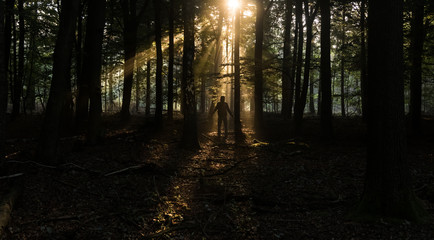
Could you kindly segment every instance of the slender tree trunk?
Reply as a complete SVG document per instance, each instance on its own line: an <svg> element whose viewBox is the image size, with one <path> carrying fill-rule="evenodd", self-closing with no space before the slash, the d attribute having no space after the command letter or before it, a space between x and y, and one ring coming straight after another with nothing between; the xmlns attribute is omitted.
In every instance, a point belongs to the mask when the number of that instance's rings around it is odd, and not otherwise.
<svg viewBox="0 0 434 240"><path fill-rule="evenodd" d="M345 5L343 5L342 16L342 32L341 41L342 39L341 46L341 63L340 74L341 80L340 84L341 96L341 111L342 117L346 117L345 104L345 53L344 55L345 50L346 40L345 35L346 37L345 20Z"/></svg>
<svg viewBox="0 0 434 240"><path fill-rule="evenodd" d="M312 115L316 114L315 113L314 96L314 82L312 81L310 81L309 88L309 110Z"/></svg>
<svg viewBox="0 0 434 240"><path fill-rule="evenodd" d="M299 21L301 20L296 17L295 22L294 41L293 54L292 58L291 75L290 83L291 86L289 96L289 117L292 118L293 109L295 100L294 98L295 96L295 82L297 66L297 60L299 37L298 39L300 25Z"/></svg>
<svg viewBox="0 0 434 240"><path fill-rule="evenodd" d="M235 75L234 82L234 129L236 135L238 136L242 133L240 115L240 79L240 26L241 10L237 8L235 15L235 37L234 42L235 40L234 47L234 71ZM255 107L255 111L257 109L256 105Z"/></svg>
<svg viewBox="0 0 434 240"><path fill-rule="evenodd" d="M138 66L136 66L136 71L135 88L135 102L136 100L135 108L137 114L139 112L140 98L140 84L141 74L140 67Z"/></svg>
<svg viewBox="0 0 434 240"><path fill-rule="evenodd" d="M147 66L146 69L146 105L145 112L146 116L149 116L150 114L151 96L151 63L150 59L148 59L146 65Z"/></svg>
<svg viewBox="0 0 434 240"><path fill-rule="evenodd" d="M285 11L285 18L284 41L284 53L282 67L282 115L285 120L290 119L291 115L291 96L290 92L293 87L293 82L290 80L292 79L291 74L291 38L292 18L293 0L286 0Z"/></svg>
<svg viewBox="0 0 434 240"><path fill-rule="evenodd" d="M198 141L196 109L195 92L194 73L193 68L195 49L195 35L194 31L195 7L192 0L184 0L182 3L182 13L184 24L184 39L183 62L182 78L183 100L183 110L184 116L182 144L184 148L193 149L201 148Z"/></svg>
<svg viewBox="0 0 434 240"><path fill-rule="evenodd" d="M72 48L79 5L79 0L71 0L69 1L62 1L62 7L60 15L60 21L54 53L53 70L53 76L50 93L40 139L37 156L41 161L55 163L56 161L57 144L60 130L62 109L64 105L67 79L71 61Z"/></svg>
<svg viewBox="0 0 434 240"><path fill-rule="evenodd" d="M23 86L24 70L24 44L25 32L24 17L23 0L18 0L18 4L19 26L19 33L18 56L18 69L17 76L14 80L14 89L13 100L12 117L17 117L20 113L20 109L22 90Z"/></svg>
<svg viewBox="0 0 434 240"><path fill-rule="evenodd" d="M256 29L255 33L256 37L255 46L255 90L255 109L254 126L257 132L261 132L264 128L263 115L263 71L262 62L263 40L263 34L264 28L263 30L264 20L264 11L263 0L256 0L256 7L257 11L256 14L256 24L255 29Z"/></svg>
<svg viewBox="0 0 434 240"><path fill-rule="evenodd" d="M296 67L295 91L295 102L296 100L295 107L296 107L301 95L301 77L302 73L303 51L303 44L304 40L303 33L303 29L302 10L303 12L302 5L302 0L296 0L296 20L299 26L298 27L298 49ZM296 112L295 108L294 110L294 114Z"/></svg>
<svg viewBox="0 0 434 240"><path fill-rule="evenodd" d="M83 76L85 81L89 83L90 100L89 121L87 135L87 142L92 145L98 143L102 137L101 122L102 105L101 94L101 76L102 54L102 48L103 36L105 21L105 10L106 0L90 0L88 7L88 18L86 28L86 36L84 49L85 57L83 66L85 75Z"/></svg>
<svg viewBox="0 0 434 240"><path fill-rule="evenodd" d="M6 136L5 137L6 129L6 114L7 108L8 86L6 70L7 68L6 57L6 51L0 51L0 169L3 169L4 159L5 153L4 144ZM5 49L5 22L0 20L0 49ZM0 19L4 19L5 15L5 5L4 1L0 1Z"/></svg>
<svg viewBox="0 0 434 240"><path fill-rule="evenodd" d="M385 0L381 1L369 1L369 14L368 25L369 37L368 42L369 46L368 51L369 96L368 101L368 139L367 162L364 192L360 203L355 213L355 217L363 220L374 219L400 219L418 222L428 221L428 215L417 200L412 188L411 176L406 155L406 146L404 102L403 59L403 0Z"/></svg>
<svg viewBox="0 0 434 240"><path fill-rule="evenodd" d="M85 123L86 123L88 119L89 99L89 86L83 77L83 67L82 63L83 59L83 18L84 12L83 14L84 5L83 1L80 1L80 5L77 25L76 48L76 73L78 94L76 100L76 125L77 129L81 129L85 127Z"/></svg>
<svg viewBox="0 0 434 240"><path fill-rule="evenodd" d="M169 15L169 53L168 74L168 103L167 116L168 120L172 120L173 118L173 99L174 95L173 91L174 77L173 75L174 71L174 17L174 0L170 0Z"/></svg>
<svg viewBox="0 0 434 240"><path fill-rule="evenodd" d="M360 79L361 83L362 103L362 116L365 122L367 119L367 87L368 89L367 82L368 84L367 75L366 52L366 47L365 40L366 42L365 31L365 23L366 25L365 17L366 1L368 0L362 0L361 3L361 16L360 20L361 42L361 70L360 75L361 73Z"/></svg>
<svg viewBox="0 0 434 240"><path fill-rule="evenodd" d="M162 81L162 74L163 60L161 42L161 27L160 0L154 0L155 16L155 40L157 56L156 75L156 101L155 118L157 125L162 126L162 112L163 108Z"/></svg>
<svg viewBox="0 0 434 240"><path fill-rule="evenodd" d="M411 124L412 130L416 132L420 132L421 113L422 97L422 64L423 46L425 37L423 20L424 18L424 0L417 0L413 1L412 12L413 13L411 25L411 65L412 63L411 70L410 91L411 89L410 98L410 113Z"/></svg>
<svg viewBox="0 0 434 240"><path fill-rule="evenodd" d="M321 95L320 113L321 123L321 137L323 141L329 141L333 137L332 114L332 106L331 83L331 73L330 50L330 0L320 0L321 18L321 60L320 75L321 83L320 81Z"/></svg>

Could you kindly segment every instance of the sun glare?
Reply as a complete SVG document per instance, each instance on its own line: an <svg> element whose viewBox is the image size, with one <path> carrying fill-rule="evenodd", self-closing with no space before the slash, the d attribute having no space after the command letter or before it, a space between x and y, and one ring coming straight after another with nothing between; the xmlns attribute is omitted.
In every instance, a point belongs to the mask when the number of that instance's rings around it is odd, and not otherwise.
<svg viewBox="0 0 434 240"><path fill-rule="evenodd" d="M227 5L229 9L234 10L238 8L239 8L240 4L240 0L227 0Z"/></svg>

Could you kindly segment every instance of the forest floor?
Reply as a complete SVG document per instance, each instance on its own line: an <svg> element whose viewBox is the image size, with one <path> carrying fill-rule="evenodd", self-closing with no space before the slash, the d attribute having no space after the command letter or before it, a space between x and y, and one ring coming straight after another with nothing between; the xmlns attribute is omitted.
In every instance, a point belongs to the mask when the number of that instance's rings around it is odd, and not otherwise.
<svg viewBox="0 0 434 240"><path fill-rule="evenodd" d="M134 116L128 124L120 124L115 116L105 116L106 137L102 145L88 146L83 143L84 135L62 137L60 145L60 166L55 166L35 161L32 157L36 147L40 116L27 116L10 124L7 145L8 152L5 175L25 173L18 177L0 180L0 193L4 198L12 184L23 186L13 210L10 222L2 239L271 239L434 239L434 223L419 225L407 222L393 224L383 221L372 224L353 222L346 216L357 203L362 192L366 158L365 141L365 127L360 119L335 119L336 137L332 144L322 144L318 141L319 123L317 118L306 119L302 133L298 138L291 137L290 127L277 117L267 117L267 132L260 137L253 132L245 118L244 141L235 140L232 131L226 139L217 137L215 121L211 128L205 119L199 120L201 151L186 151L179 148L182 126L181 119L165 123L163 131L156 131L153 125L143 116ZM427 130L420 137L409 137L408 157L411 165L416 194L423 201L428 212L434 217L434 120L428 118L424 123Z"/></svg>

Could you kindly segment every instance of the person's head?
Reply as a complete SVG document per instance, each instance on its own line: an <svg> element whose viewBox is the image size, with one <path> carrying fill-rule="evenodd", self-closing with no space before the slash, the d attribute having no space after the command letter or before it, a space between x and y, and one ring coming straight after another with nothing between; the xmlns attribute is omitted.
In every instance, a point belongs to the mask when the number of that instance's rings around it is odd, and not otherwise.
<svg viewBox="0 0 434 240"><path fill-rule="evenodd" d="M221 96L220 98L220 102L224 102L225 100L225 96Z"/></svg>

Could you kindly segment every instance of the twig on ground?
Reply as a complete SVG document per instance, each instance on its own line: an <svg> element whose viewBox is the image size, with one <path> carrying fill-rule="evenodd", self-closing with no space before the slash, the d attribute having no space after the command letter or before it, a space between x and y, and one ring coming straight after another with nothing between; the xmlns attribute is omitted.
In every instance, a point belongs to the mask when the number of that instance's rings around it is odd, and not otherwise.
<svg viewBox="0 0 434 240"><path fill-rule="evenodd" d="M28 164L30 163L41 167L53 169L57 169L57 167L56 166L52 166L43 164L33 161L23 161L9 160L11 161L7 161L7 163L15 163L24 164Z"/></svg>
<svg viewBox="0 0 434 240"><path fill-rule="evenodd" d="M0 180L13 178L18 177L24 175L24 173L16 173L18 174L7 175L9 176L4 176L0 177Z"/></svg>

